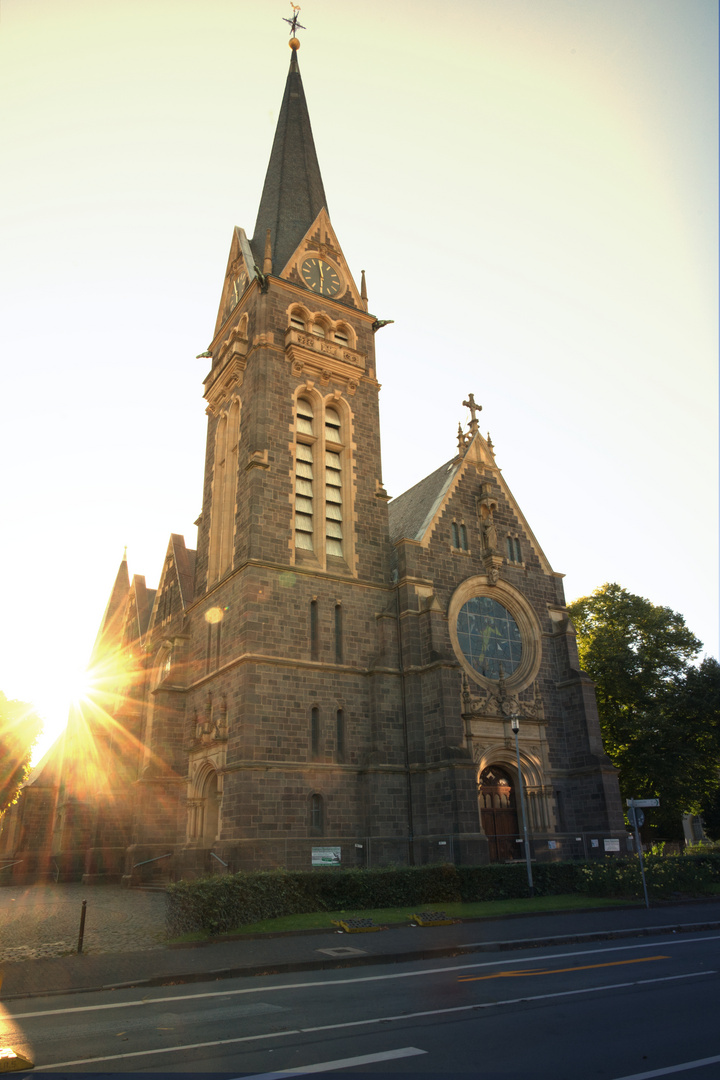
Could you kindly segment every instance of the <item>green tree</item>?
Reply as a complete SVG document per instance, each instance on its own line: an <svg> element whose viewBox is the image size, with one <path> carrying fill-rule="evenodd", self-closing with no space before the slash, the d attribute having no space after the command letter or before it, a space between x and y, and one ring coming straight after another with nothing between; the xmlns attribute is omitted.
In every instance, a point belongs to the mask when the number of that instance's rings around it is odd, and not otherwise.
<svg viewBox="0 0 720 1080"><path fill-rule="evenodd" d="M33 747L43 727L43 723L31 705L17 700L8 700L4 693L0 692L0 815L16 801L21 785L29 773L29 763Z"/></svg>
<svg viewBox="0 0 720 1080"><path fill-rule="evenodd" d="M685 811L700 813L713 802L718 785L718 768L720 764L720 728L717 722L720 698L720 664L707 658L697 669L691 665L703 645L687 627L681 614L631 593L616 584L606 584L589 596L577 600L568 607L576 629L581 666L595 682L604 747L619 771L620 790L624 797L660 797L661 807L649 819L667 836L681 836L681 814Z"/></svg>

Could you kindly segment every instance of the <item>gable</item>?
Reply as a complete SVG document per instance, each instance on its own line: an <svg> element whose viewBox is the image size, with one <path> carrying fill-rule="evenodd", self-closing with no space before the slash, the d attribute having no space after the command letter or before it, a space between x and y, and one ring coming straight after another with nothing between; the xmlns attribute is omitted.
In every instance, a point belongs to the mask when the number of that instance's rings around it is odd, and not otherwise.
<svg viewBox="0 0 720 1080"><path fill-rule="evenodd" d="M331 224L327 211L323 208L290 257L281 269L277 264L273 255L273 265L278 276L314 293L319 296L323 295L335 301L364 311L368 305L363 301L351 274ZM308 283L308 271L311 260L318 260L330 267L339 280L339 287L336 293L323 293L317 288L313 289Z"/></svg>
<svg viewBox="0 0 720 1080"><path fill-rule="evenodd" d="M196 550L186 548L184 538L181 534L171 534L157 591L154 595L154 602L148 630L167 623L175 616L184 612L192 601L194 590L194 575Z"/></svg>
<svg viewBox="0 0 720 1080"><path fill-rule="evenodd" d="M501 556L505 556L505 540L502 531L522 532L536 555L544 572L550 575L554 572L495 462L492 446L478 432L473 436L464 453L441 467L409 490L390 502L388 506L391 540L395 544L406 538L428 548L455 494L462 488L468 487L468 495L473 501L473 516L480 528L482 514L481 503L504 505L495 529L494 545Z"/></svg>
<svg viewBox="0 0 720 1080"><path fill-rule="evenodd" d="M240 301L243 295L255 277L255 263L245 231L241 228L235 227L233 234L213 337L217 335L221 327Z"/></svg>

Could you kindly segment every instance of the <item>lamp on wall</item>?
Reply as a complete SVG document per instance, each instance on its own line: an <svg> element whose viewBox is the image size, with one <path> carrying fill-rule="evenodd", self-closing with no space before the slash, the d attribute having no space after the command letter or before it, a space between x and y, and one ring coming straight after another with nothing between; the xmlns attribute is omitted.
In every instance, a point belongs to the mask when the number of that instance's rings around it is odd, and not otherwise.
<svg viewBox="0 0 720 1080"><path fill-rule="evenodd" d="M520 791L521 811L523 822L524 843L529 893L531 897L534 896L534 887L532 875L531 856L528 835L527 817L524 794L524 788L519 749L519 738L520 718L517 713L513 713L510 718L512 730L515 737L518 779L518 783Z"/></svg>

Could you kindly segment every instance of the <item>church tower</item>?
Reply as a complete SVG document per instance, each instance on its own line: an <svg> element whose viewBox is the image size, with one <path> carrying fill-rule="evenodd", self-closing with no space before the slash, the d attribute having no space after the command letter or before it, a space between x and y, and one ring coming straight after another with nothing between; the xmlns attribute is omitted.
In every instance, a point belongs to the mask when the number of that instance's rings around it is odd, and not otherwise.
<svg viewBox="0 0 720 1080"><path fill-rule="evenodd" d="M187 844L204 850L216 843L234 865L309 865L309 846L325 835L403 835L406 816L395 794L386 795L387 777L404 768L403 739L390 720L399 710L397 681L383 672L372 674L378 651L378 617L390 606L390 544L380 458L378 394L374 348L375 322L347 264L330 219L293 38L291 61L253 236L234 229L205 385L208 425L203 507L200 517L191 630L176 676L184 683L189 746Z"/></svg>
<svg viewBox="0 0 720 1080"><path fill-rule="evenodd" d="M385 526L378 431L378 384L375 377L373 318L350 273L329 218L295 48L294 48L253 237L249 242L242 228L234 231L214 337L208 351L213 364L204 382L209 420L203 510L199 524L196 584L199 593L210 594L230 572L257 562L385 583ZM359 536L353 520L361 514L365 526Z"/></svg>

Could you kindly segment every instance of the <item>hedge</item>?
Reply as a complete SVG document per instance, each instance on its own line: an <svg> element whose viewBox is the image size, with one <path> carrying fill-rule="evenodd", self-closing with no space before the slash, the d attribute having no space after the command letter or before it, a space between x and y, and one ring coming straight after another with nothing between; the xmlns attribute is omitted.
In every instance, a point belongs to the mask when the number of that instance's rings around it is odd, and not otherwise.
<svg viewBox="0 0 720 1080"><path fill-rule="evenodd" d="M442 864L433 866L355 870L275 871L245 873L178 882L168 886L168 933L173 936L197 929L213 933L223 933L242 925L285 915L309 912L458 902L462 899L458 872L452 864Z"/></svg>
<svg viewBox="0 0 720 1080"><path fill-rule="evenodd" d="M720 882L720 854L674 856L648 855L644 857L646 880L649 896L666 899L676 893L692 895L702 895L711 891L714 884ZM635 898L643 895L642 882L637 859L627 858L580 865L580 889L590 895Z"/></svg>
<svg viewBox="0 0 720 1080"><path fill-rule="evenodd" d="M247 872L174 883L168 887L167 928L171 938L197 929L214 935L266 919L299 913L441 904L527 897L528 889L525 863L474 866L436 865L431 866L367 869ZM581 892L596 896L638 897L643 894L638 862L634 857L581 863L572 862L533 865L535 894L544 896ZM698 895L709 891L720 878L720 853L702 855L667 857L647 855L645 862L649 893L657 898L679 893Z"/></svg>

